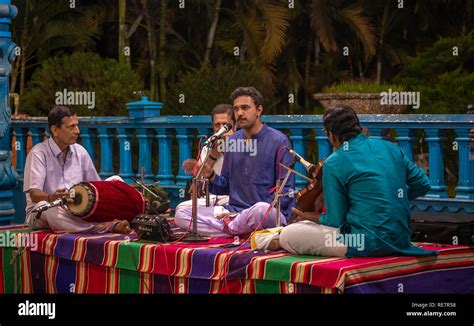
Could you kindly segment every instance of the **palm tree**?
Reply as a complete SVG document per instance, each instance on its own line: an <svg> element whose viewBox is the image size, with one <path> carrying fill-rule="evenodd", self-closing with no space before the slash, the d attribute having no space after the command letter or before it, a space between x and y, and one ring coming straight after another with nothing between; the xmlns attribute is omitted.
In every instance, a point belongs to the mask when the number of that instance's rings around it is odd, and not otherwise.
<svg viewBox="0 0 474 326"><path fill-rule="evenodd" d="M229 54L233 54L238 46L240 63L249 62L255 65L256 69L261 77L265 82L269 89L275 90L274 79L274 66L279 56L282 52L287 42L287 35L290 18L290 10L287 6L287 1L275 1L271 2L260 0L252 1L248 0L244 0L235 3L235 8L227 8L222 12L227 14L226 18L230 20L233 24L237 38L234 35L220 38L215 43Z"/></svg>
<svg viewBox="0 0 474 326"><path fill-rule="evenodd" d="M309 5L311 26L316 36L314 42L316 43L315 47L319 49L319 42L327 52L336 52L341 44L347 44L351 39L356 38L361 42L364 54L365 62L367 62L375 55L376 49L376 31L370 19L364 12L365 9L362 3L346 6L343 1L317 0L312 0ZM319 61L318 55L314 60Z"/></svg>

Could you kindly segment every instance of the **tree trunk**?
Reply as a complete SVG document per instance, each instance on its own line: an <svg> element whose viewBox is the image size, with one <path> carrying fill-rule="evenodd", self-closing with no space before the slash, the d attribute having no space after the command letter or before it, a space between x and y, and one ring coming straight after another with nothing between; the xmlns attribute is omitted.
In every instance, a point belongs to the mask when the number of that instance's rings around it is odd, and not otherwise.
<svg viewBox="0 0 474 326"><path fill-rule="evenodd" d="M19 111L21 104L21 96L24 91L24 81L26 62L26 49L25 45L29 27L29 0L26 0L25 5L25 10L23 24L22 29L22 33L19 46L20 48L20 56L15 61L13 65L13 70L11 79L10 92L15 93L17 83L20 72L21 72L20 79L20 88L19 92L20 94L18 104L19 105L15 108ZM15 114L19 114L16 111Z"/></svg>
<svg viewBox="0 0 474 326"><path fill-rule="evenodd" d="M166 35L166 15L167 5L166 1L161 1L160 14L160 19L159 42L159 80L160 94L159 99L162 103L166 101L166 79L167 75L165 67L165 57Z"/></svg>
<svg viewBox="0 0 474 326"><path fill-rule="evenodd" d="M26 58L24 55L22 59L20 62L20 87L19 91L20 103L21 105L21 100L23 96L25 87L25 80L26 62Z"/></svg>
<svg viewBox="0 0 474 326"><path fill-rule="evenodd" d="M319 37L315 37L315 64L318 65L320 64L320 53L321 47L320 42L318 38Z"/></svg>
<svg viewBox="0 0 474 326"><path fill-rule="evenodd" d="M383 68L382 56L383 50L382 52L383 46L383 41L381 41L377 50L376 57L377 55L377 61L376 68L377 66L376 78L376 82L377 84L381 84L382 80L382 66Z"/></svg>
<svg viewBox="0 0 474 326"><path fill-rule="evenodd" d="M215 6L214 9L215 10L213 20L210 28L208 33L207 44L204 60L202 67L203 66L204 67L209 63L211 51L215 37L215 35L219 18L219 13L222 0L216 0Z"/></svg>
<svg viewBox="0 0 474 326"><path fill-rule="evenodd" d="M311 96L309 86L310 73L311 65L311 56L313 39L309 37L307 41L306 52L304 70L304 87L305 101L304 105L305 109L309 109L310 105L310 98Z"/></svg>
<svg viewBox="0 0 474 326"><path fill-rule="evenodd" d="M156 54L157 43L156 42L156 35L154 25L148 8L148 4L147 0L142 0L142 4L144 8L145 12L145 16L147 29L147 36L149 51L150 75L150 100L154 101L157 100L158 85L157 80Z"/></svg>
<svg viewBox="0 0 474 326"><path fill-rule="evenodd" d="M119 23L119 27L118 50L118 54L119 62L126 64L130 66L130 56L125 54L125 49L129 47L129 42L127 36L126 13L126 0L118 0Z"/></svg>

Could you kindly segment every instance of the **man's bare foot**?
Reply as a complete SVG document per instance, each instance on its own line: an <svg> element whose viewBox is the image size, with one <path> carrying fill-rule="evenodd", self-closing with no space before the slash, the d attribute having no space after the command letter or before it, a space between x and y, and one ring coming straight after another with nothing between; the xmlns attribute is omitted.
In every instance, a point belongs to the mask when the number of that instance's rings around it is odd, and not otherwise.
<svg viewBox="0 0 474 326"><path fill-rule="evenodd" d="M272 240L271 241L269 245L268 244L267 250L274 251L275 251L283 248L280 246L279 239L274 239Z"/></svg>
<svg viewBox="0 0 474 326"><path fill-rule="evenodd" d="M113 233L125 234L129 234L131 231L129 222L126 220L122 220L120 223L116 224L113 230Z"/></svg>

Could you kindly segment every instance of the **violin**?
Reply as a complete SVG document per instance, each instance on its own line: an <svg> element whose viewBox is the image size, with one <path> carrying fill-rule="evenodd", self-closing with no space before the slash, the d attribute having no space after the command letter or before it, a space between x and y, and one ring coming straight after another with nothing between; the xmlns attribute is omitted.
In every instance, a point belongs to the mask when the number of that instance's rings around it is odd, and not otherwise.
<svg viewBox="0 0 474 326"><path fill-rule="evenodd" d="M300 190L296 192L296 197L297 209L303 212L310 212L317 211L321 213L322 206L324 197L323 193L322 178L322 169L325 159L324 159L317 163L316 169L313 173L313 178L305 187ZM289 224L293 223L297 221L297 215L293 214L287 223Z"/></svg>

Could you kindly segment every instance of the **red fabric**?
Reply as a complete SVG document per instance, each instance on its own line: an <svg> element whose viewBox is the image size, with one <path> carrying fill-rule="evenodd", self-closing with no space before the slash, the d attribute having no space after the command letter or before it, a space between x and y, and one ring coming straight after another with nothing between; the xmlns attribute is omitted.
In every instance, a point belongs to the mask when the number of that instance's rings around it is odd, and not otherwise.
<svg viewBox="0 0 474 326"><path fill-rule="evenodd" d="M96 195L96 200L94 206L91 211L84 219L91 222L106 222L113 221L114 219L130 221L139 214L143 214L145 209L145 200L140 192L122 181L95 181L93 182L89 182L94 188Z"/></svg>

